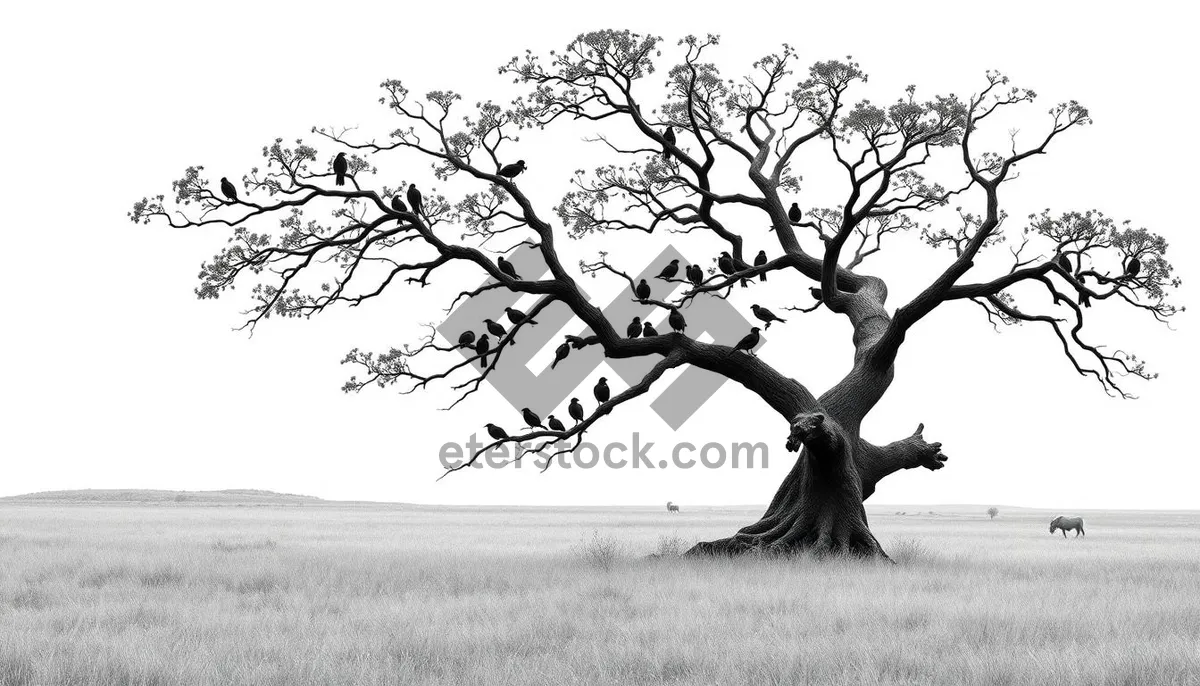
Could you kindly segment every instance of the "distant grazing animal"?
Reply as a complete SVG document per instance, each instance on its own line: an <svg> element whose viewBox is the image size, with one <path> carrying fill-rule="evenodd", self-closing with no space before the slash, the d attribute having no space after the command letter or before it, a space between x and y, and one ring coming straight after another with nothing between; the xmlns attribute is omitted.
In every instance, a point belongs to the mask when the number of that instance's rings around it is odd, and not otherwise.
<svg viewBox="0 0 1200 686"><path fill-rule="evenodd" d="M674 504L670 500L667 503L667 512L674 512L678 513L680 511L679 506Z"/></svg>
<svg viewBox="0 0 1200 686"><path fill-rule="evenodd" d="M1083 518L1079 517L1058 516L1051 521L1050 526L1050 533L1052 534L1061 529L1065 539L1067 530L1076 530L1076 538L1081 534L1085 535Z"/></svg>

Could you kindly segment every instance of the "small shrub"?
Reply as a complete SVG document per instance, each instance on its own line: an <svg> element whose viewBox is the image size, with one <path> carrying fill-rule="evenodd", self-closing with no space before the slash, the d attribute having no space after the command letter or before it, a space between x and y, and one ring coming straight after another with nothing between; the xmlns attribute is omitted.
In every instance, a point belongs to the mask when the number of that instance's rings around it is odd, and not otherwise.
<svg viewBox="0 0 1200 686"><path fill-rule="evenodd" d="M624 545L615 538L610 536L600 534L598 530L594 530L590 537L585 536L576 549L576 554L586 563L590 566L606 571L610 570L620 558L624 557L626 553Z"/></svg>
<svg viewBox="0 0 1200 686"><path fill-rule="evenodd" d="M671 535L660 535L655 549L652 555L658 557L681 557L691 546L689 542L678 535L673 534Z"/></svg>
<svg viewBox="0 0 1200 686"><path fill-rule="evenodd" d="M891 559L900 564L909 564L929 561L935 558L935 554L928 546L918 539L899 538L890 547L885 549Z"/></svg>

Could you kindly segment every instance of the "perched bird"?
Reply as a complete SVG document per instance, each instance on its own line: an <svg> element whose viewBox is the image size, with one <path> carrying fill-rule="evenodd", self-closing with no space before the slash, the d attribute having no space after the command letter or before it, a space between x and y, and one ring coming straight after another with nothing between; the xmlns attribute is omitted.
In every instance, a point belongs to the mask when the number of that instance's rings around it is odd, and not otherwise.
<svg viewBox="0 0 1200 686"><path fill-rule="evenodd" d="M503 428L491 423L485 425L488 431L488 433L493 439L498 440L508 439L509 437L507 433Z"/></svg>
<svg viewBox="0 0 1200 686"><path fill-rule="evenodd" d="M648 321L643 324L643 329L642 336L647 338L659 335L657 331Z"/></svg>
<svg viewBox="0 0 1200 686"><path fill-rule="evenodd" d="M775 321L786 323L786 320L778 317L768 309L755 304L750 307L755 317L766 323L765 328L769 329L770 324Z"/></svg>
<svg viewBox="0 0 1200 686"><path fill-rule="evenodd" d="M578 399L573 397L568 408L570 416L578 423L584 419L584 410Z"/></svg>
<svg viewBox="0 0 1200 686"><path fill-rule="evenodd" d="M672 126L669 126L664 134L664 140L672 146L676 145L677 141L676 135ZM662 156L663 161L668 162L672 156L668 146L664 145Z"/></svg>
<svg viewBox="0 0 1200 686"><path fill-rule="evenodd" d="M526 166L524 160L520 160L514 164L508 164L502 167L499 171L500 176L511 179L515 177L526 170Z"/></svg>
<svg viewBox="0 0 1200 686"><path fill-rule="evenodd" d="M513 266L503 256L497 257L497 265L499 270L504 274L515 280L520 280L521 278L518 274Z"/></svg>
<svg viewBox="0 0 1200 686"><path fill-rule="evenodd" d="M721 272L726 275L732 275L735 271L734 264L732 258L728 252L722 252L718 260L718 267Z"/></svg>
<svg viewBox="0 0 1200 686"><path fill-rule="evenodd" d="M1126 267L1125 276L1128 278L1133 278L1137 276L1141 268L1141 261L1136 257L1132 257Z"/></svg>
<svg viewBox="0 0 1200 686"><path fill-rule="evenodd" d="M236 187L224 177L222 177L220 183L221 192L232 202L237 202L238 199Z"/></svg>
<svg viewBox="0 0 1200 686"><path fill-rule="evenodd" d="M408 213L408 208L407 206L398 194L392 196L391 206L394 211Z"/></svg>
<svg viewBox="0 0 1200 686"><path fill-rule="evenodd" d="M571 348L569 343L564 342L556 348L555 357L554 361L552 362L551 369L554 369L559 362L567 358L570 352Z"/></svg>
<svg viewBox="0 0 1200 686"><path fill-rule="evenodd" d="M333 162L333 168L335 175L335 185L340 186L345 185L345 179L348 169L348 163L344 152L340 152L335 158Z"/></svg>
<svg viewBox="0 0 1200 686"><path fill-rule="evenodd" d="M759 327L752 327L750 332L738 342L730 352L741 350L751 354L753 350L758 344L760 340Z"/></svg>
<svg viewBox="0 0 1200 686"><path fill-rule="evenodd" d="M765 250L760 250L756 256L754 262L755 267L765 266L768 261ZM767 275L765 271L760 274L760 281L764 282L767 281Z"/></svg>
<svg viewBox="0 0 1200 686"><path fill-rule="evenodd" d="M565 432L565 427L560 420L559 420L553 415L549 415L547 419L547 425L549 429L554 431L561 432Z"/></svg>
<svg viewBox="0 0 1200 686"><path fill-rule="evenodd" d="M528 408L522 408L521 413L526 425L531 428L536 427L545 428L539 416Z"/></svg>
<svg viewBox="0 0 1200 686"><path fill-rule="evenodd" d="M641 333L642 329L640 317L635 316L627 327L627 338L637 338Z"/></svg>
<svg viewBox="0 0 1200 686"><path fill-rule="evenodd" d="M794 202L788 210L788 218L791 223L797 223L801 221L803 216L798 204Z"/></svg>
<svg viewBox="0 0 1200 686"><path fill-rule="evenodd" d="M822 299L822 293L820 287L810 287L809 291L811 296L816 300L819 301Z"/></svg>
<svg viewBox="0 0 1200 686"><path fill-rule="evenodd" d="M475 344L475 351L479 358L480 368L487 368L487 359L486 355L490 349L490 342L487 335L485 334L479 338Z"/></svg>
<svg viewBox="0 0 1200 686"><path fill-rule="evenodd" d="M476 336L474 332L468 330L459 335L458 342L459 347L468 347L475 343L476 339Z"/></svg>
<svg viewBox="0 0 1200 686"><path fill-rule="evenodd" d="M675 277L679 269L679 260L674 258L668 265L663 268L656 278L667 280Z"/></svg>
<svg viewBox="0 0 1200 686"><path fill-rule="evenodd" d="M414 184L410 184L406 194L409 207L411 207L413 213L419 215L423 214L423 201L421 193Z"/></svg>
<svg viewBox="0 0 1200 686"><path fill-rule="evenodd" d="M610 397L610 390L605 377L601 377L598 381L593 390L594 396L598 403L604 403L608 401Z"/></svg>
<svg viewBox="0 0 1200 686"><path fill-rule="evenodd" d="M649 299L651 294L651 290L649 285L645 279L642 279L637 285L635 289L635 293L638 299L644 301Z"/></svg>
<svg viewBox="0 0 1200 686"><path fill-rule="evenodd" d="M572 348L577 349L581 349L587 345L586 341L582 337L571 335L566 335L565 338Z"/></svg>
<svg viewBox="0 0 1200 686"><path fill-rule="evenodd" d="M507 331L503 326L491 319L484 319L484 322L488 331L499 339L503 339L507 335ZM515 344L515 336L513 341Z"/></svg>
<svg viewBox="0 0 1200 686"><path fill-rule="evenodd" d="M505 311L508 318L515 326L524 323L526 323L531 326L536 326L537 322L531 319L524 313L511 307L505 307Z"/></svg>
<svg viewBox="0 0 1200 686"><path fill-rule="evenodd" d="M732 257L728 252L722 252L718 260L718 267L725 275L731 275L737 272L749 268L744 262L737 258ZM741 283L742 287L747 287L748 283L746 279L741 279Z"/></svg>
<svg viewBox="0 0 1200 686"><path fill-rule="evenodd" d="M668 322L674 332L684 332L686 328L686 321L678 308L673 308L668 318Z"/></svg>
<svg viewBox="0 0 1200 686"><path fill-rule="evenodd" d="M1062 269L1068 274L1071 274L1073 271L1072 265L1070 259L1064 254L1060 254L1057 259L1058 266Z"/></svg>
<svg viewBox="0 0 1200 686"><path fill-rule="evenodd" d="M697 265L689 265L687 268L686 273L688 280L695 285L699 285L703 280L703 269Z"/></svg>

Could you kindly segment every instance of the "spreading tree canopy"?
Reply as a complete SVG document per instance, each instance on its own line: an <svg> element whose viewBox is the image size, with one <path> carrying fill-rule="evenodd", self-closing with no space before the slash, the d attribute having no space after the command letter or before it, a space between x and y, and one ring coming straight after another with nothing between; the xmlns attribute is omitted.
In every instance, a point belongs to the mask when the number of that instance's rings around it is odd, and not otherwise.
<svg viewBox="0 0 1200 686"><path fill-rule="evenodd" d="M509 106L487 101L470 106L453 90L435 90L417 98L400 80L383 81L380 102L396 117L395 129L370 139L356 130L312 129L313 142L276 140L263 148L265 163L232 182L213 183L203 166L190 167L172 186L173 198L161 195L135 202L130 219L179 227L226 226L229 244L201 267L197 296L216 299L239 282L251 282L247 327L273 316L310 317L338 305L357 305L391 290L425 285L450 264L469 265L491 279L480 287L462 289L450 306L497 288L538 297L535 305L485 349L436 336L382 353L353 350L345 360L363 370L345 388L398 384L408 393L444 380L462 399L475 392L501 362L520 328L547 307L565 307L589 329L558 354L597 345L609 359L647 357L655 361L646 376L561 429L539 428L496 438L468 460L508 442L569 451L598 420L650 389L669 370L690 364L743 384L787 421L786 446L800 455L761 519L727 539L697 544L693 554L804 550L883 556L862 508L880 480L901 468L941 469L947 457L921 431L882 446L860 438L860 424L892 384L893 364L909 330L937 308L960 300L979 306L995 326L1030 323L1042 328L1069 365L1112 395L1128 397L1127 378L1152 379L1141 359L1090 339L1084 324L1116 303L1165 321L1176 313L1166 292L1177 285L1162 236L1091 209L1046 210L1015 221L1001 208L1006 186L1059 140L1092 122L1087 108L1073 100L1038 109L1034 93L988 71L966 99L951 94L921 97L911 85L885 106L851 98L868 76L852 59L819 61L803 69L796 49L787 45L753 63L745 74L729 79L709 59L719 39L687 37L671 48L656 36L609 30L585 33L543 58L527 51L498 69L524 90ZM843 378L822 393L806 386L804 363L783 370L731 345L749 332L730 332L721 342L705 343L689 335L681 316L696 298L745 299L757 289L782 289L799 311L825 306L852 324L853 366ZM553 207L539 204L523 191L518 139L524 129L543 136L565 122L588 126L610 163L573 175L571 189ZM644 297L623 263L642 233L675 232L676 243L703 235L721 242L728 255L713 266L683 265L669 280L683 285L672 298ZM926 275L915 298L889 308L887 284L866 270L905 232L949 253L945 266ZM626 322L609 321L576 283L583 274L625 280L648 316L658 307L675 315L671 329L629 338ZM833 207L806 202L805 185L795 169L798 156L828 159L844 195ZM574 267L562 264L557 241L596 234L612 239L605 252ZM546 267L544 278L523 278L494 255L523 245L534 248ZM395 187L378 183L377 163L398 158L413 177ZM980 253L1003 245L1011 255L1007 268L993 271L975 266ZM455 176L475 188L453 198L420 190ZM747 241L764 249L765 258L747 250Z"/></svg>

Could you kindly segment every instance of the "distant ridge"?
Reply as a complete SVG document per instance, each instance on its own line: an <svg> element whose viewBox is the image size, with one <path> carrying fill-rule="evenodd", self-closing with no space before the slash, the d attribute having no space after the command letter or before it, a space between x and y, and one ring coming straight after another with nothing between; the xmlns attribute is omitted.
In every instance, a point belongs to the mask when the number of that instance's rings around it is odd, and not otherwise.
<svg viewBox="0 0 1200 686"><path fill-rule="evenodd" d="M267 490L249 489L230 489L207 491L185 491L142 489L82 489L38 492L0 498L0 501L75 503L152 503L227 504L287 504L324 503L322 499L314 496L280 493Z"/></svg>

